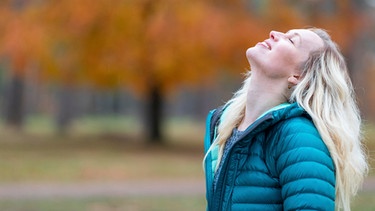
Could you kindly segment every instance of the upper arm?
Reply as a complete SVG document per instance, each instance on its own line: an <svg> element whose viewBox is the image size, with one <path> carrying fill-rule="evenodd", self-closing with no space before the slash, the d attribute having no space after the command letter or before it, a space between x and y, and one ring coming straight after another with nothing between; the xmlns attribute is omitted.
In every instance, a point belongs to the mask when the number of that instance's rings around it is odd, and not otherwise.
<svg viewBox="0 0 375 211"><path fill-rule="evenodd" d="M293 119L290 123L285 124L280 130L279 140L277 144L277 156L275 162L281 187L281 191L284 206L284 210L334 210L335 190L335 180L334 165L327 148L316 129L310 121L306 119Z"/></svg>

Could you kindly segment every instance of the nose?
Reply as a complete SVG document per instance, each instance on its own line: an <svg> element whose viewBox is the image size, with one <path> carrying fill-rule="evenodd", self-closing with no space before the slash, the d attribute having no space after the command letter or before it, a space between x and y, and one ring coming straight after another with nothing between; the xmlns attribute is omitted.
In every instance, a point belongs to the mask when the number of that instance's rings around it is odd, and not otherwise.
<svg viewBox="0 0 375 211"><path fill-rule="evenodd" d="M270 38L273 40L278 41L280 38L281 37L283 36L283 33L276 31L271 31L270 34Z"/></svg>

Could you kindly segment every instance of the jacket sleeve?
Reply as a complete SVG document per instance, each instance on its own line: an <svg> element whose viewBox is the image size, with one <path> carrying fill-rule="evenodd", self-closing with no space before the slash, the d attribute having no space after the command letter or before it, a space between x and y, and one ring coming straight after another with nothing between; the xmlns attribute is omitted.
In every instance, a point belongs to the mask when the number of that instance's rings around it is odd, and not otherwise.
<svg viewBox="0 0 375 211"><path fill-rule="evenodd" d="M315 127L311 121L305 118L295 118L288 121L280 128L277 146L275 161L276 169L281 187L281 191L283 202L284 210L335 210L335 177L333 161L327 148Z"/></svg>

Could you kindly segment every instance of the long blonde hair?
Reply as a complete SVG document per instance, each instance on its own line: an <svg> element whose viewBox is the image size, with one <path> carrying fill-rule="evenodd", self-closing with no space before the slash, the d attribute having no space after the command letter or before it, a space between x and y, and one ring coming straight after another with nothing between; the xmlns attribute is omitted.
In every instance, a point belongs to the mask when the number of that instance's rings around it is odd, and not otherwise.
<svg viewBox="0 0 375 211"><path fill-rule="evenodd" d="M350 79L348 73L345 61L337 46L331 39L329 35L324 30L315 28L310 28L310 30L316 33L324 41L324 48L316 52L312 52L307 60L301 66L301 82L294 87L289 102L296 102L310 115L324 142L329 150L335 166L336 176L336 210L350 210L350 199L355 195L362 184L364 177L368 171L368 167L362 143L361 120L358 107L356 103L354 90ZM206 155L216 146L220 147L217 165L220 161L225 143L231 135L233 129L240 123L244 116L247 98L247 91L249 87L251 74L249 73L241 89L236 92L231 100L226 103L227 107L223 115L223 120L218 127L218 134Z"/></svg>
<svg viewBox="0 0 375 211"><path fill-rule="evenodd" d="M358 191L368 170L366 159L362 144L361 121L359 110L356 103L354 90L348 74L346 63L336 44L331 39L329 35L324 30L313 28L311 30L321 37L324 43L324 48L318 52L313 53L305 63L302 70L302 80L295 88L291 96L290 101L296 101L312 117L313 121L330 152L332 158L335 164L336 176L336 205L337 209L350 210L350 200Z"/></svg>

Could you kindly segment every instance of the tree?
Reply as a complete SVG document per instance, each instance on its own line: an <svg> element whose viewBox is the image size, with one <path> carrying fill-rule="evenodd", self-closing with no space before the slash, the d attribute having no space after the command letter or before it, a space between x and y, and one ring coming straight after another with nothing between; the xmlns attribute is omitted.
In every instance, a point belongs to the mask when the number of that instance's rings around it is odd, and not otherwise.
<svg viewBox="0 0 375 211"><path fill-rule="evenodd" d="M5 113L6 123L11 126L17 128L21 128L24 120L23 109L23 98L25 90L25 77L27 73L27 66L37 58L34 56L39 54L40 46L42 42L42 37L41 29L34 20L34 15L33 11L25 1L8 0L0 2L0 10L2 17L0 24L2 26L0 32L0 44L1 42L0 54L7 60L7 66L11 69L9 84L6 95L7 99L5 102Z"/></svg>
<svg viewBox="0 0 375 211"><path fill-rule="evenodd" d="M124 86L134 90L138 95L148 98L147 127L149 139L157 142L162 140L161 125L161 112L163 97L166 93L171 92L180 84L186 84L207 83L219 69L242 70L248 65L243 54L252 41L259 40L258 36L265 36L259 24L249 17L245 9L239 7L229 10L221 4L217 6L212 2L192 1L156 0L142 0L118 1L98 0L94 2L83 0L78 4L72 0L46 2L39 6L39 19L49 37L46 41L48 52L40 55L41 75L50 80L69 85L86 83L103 88L114 88Z"/></svg>
<svg viewBox="0 0 375 211"><path fill-rule="evenodd" d="M146 98L148 107L145 112L148 118L145 122L149 140L157 142L162 141L162 107L165 94L172 92L182 84L192 85L214 81L216 73L223 71L242 72L248 66L245 56L246 49L259 41L264 40L271 29L284 30L322 23L326 20L318 22L319 18L304 19L297 6L291 7L296 1L291 0L287 1L270 0L255 4L238 0L203 1L197 0L186 1L182 0L81 0L78 5L74 0L56 1L36 1L29 1L26 8L15 14L6 3L0 7L8 19L0 24L7 26L0 38L0 42L9 45L0 52L8 56L9 60L19 65L24 64L21 71L12 71L21 76L25 75L26 66L32 62L38 65L41 80L58 83L63 87L72 87L87 84L103 89L117 89L121 87L129 88L142 97ZM20 45L14 42L14 30L21 31L19 40L26 40L29 45ZM338 15L335 20L341 21L337 26L341 30L347 26L343 23L348 20L342 15ZM344 2L340 4L336 13L340 14L349 8ZM340 42L344 42L350 37L340 34ZM7 23L16 20L21 20L18 25ZM311 17L315 17L315 13L320 14L320 10L315 10ZM336 29L336 22L328 22Z"/></svg>

